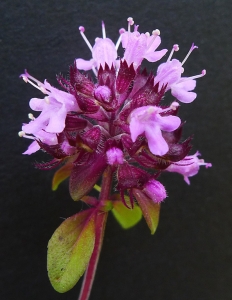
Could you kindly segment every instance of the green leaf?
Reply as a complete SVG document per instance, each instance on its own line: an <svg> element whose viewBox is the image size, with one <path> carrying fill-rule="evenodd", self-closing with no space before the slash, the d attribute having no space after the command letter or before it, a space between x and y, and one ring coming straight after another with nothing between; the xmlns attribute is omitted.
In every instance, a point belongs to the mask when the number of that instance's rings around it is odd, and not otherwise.
<svg viewBox="0 0 232 300"><path fill-rule="evenodd" d="M155 203L140 190L138 189L133 189L133 194L138 202L139 205L142 211L144 217L147 223L147 224L151 231L151 234L154 234L158 226L160 209L160 204Z"/></svg>
<svg viewBox="0 0 232 300"><path fill-rule="evenodd" d="M140 208L136 205L134 205L133 209L129 209L123 204L121 200L117 200L112 202L113 206L112 212L114 216L118 222L124 229L128 229L134 226L140 221L142 217L142 213ZM125 196L125 200L127 200L128 197ZM117 198L120 198L119 194Z"/></svg>
<svg viewBox="0 0 232 300"><path fill-rule="evenodd" d="M57 292L63 293L73 288L85 271L86 269L93 251L95 240L95 214L96 210L90 209L81 212L65 220L55 231L48 244L48 249L47 266L49 279L52 285Z"/></svg>

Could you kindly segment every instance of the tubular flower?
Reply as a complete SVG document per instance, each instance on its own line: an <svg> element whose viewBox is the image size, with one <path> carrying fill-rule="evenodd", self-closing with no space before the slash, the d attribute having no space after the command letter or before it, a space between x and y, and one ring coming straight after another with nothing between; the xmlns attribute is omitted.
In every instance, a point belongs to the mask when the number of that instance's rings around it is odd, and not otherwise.
<svg viewBox="0 0 232 300"><path fill-rule="evenodd" d="M191 177L197 174L200 168L200 166L205 166L206 168L211 167L212 167L212 164L210 163L204 163L206 162L202 159L200 159L197 157L201 155L198 151L193 155L187 156L182 160L177 163L179 164L172 164L165 170L171 172L176 172L184 176L184 180L188 185L190 184L189 177Z"/></svg>
<svg viewBox="0 0 232 300"><path fill-rule="evenodd" d="M19 136L33 141L24 153L29 155L41 149L52 157L49 162L35 164L38 169L50 169L60 166L53 177L52 189L56 190L62 181L69 177L69 192L74 201L82 200L88 205L87 209L65 220L55 232L48 244L48 275L53 286L57 291L62 293L72 288L86 270L86 275L83 281L80 299L88 299L103 238L106 218L110 209L124 229L135 225L143 215L152 234L157 230L160 206L167 196L166 188L158 179L163 171L176 172L183 175L185 180L189 185L189 177L196 175L201 165L212 166L198 158L199 152L194 155L189 155L192 137L182 140L182 130L185 123L177 116L180 106L176 99L184 103L191 103L196 97L194 90L197 78L206 74L205 69L200 76L182 77L183 65L192 51L197 47L193 44L188 54L182 62L172 58L173 53L179 49L178 45L174 45L166 62L159 65L155 76L140 67L144 59L153 63L161 59L166 53L166 49L156 51L161 42L159 29L153 30L151 35L147 33L140 33L132 18L128 18L128 30L121 28L119 40L115 43L107 37L104 23L102 21L102 38L96 38L93 47L85 35L83 26L79 27L80 33L91 51L92 57L89 61L77 58L69 69L67 78L61 75L56 76L61 89L53 87L45 80L44 84L26 72L20 76L46 96L42 99L34 98L30 99L30 108L37 114L28 113L29 122L23 124ZM163 103L164 94L170 90L175 99L168 104ZM124 56L119 59L117 51L121 43L124 50ZM100 192L98 199L91 195L93 188ZM94 81L89 74L80 71L92 70L94 74ZM101 187L97 185L101 179ZM134 31L130 32L133 24Z"/></svg>
<svg viewBox="0 0 232 300"><path fill-rule="evenodd" d="M196 97L196 93L192 92L196 85L196 81L195 79L203 76L206 74L206 70L202 70L202 74L190 77L181 77L181 74L184 72L183 65L191 53L194 49L199 48L193 44L190 49L184 60L181 62L176 59L171 59L174 52L179 50L179 46L175 44L171 53L166 63L162 63L157 70L157 75L155 78L154 83L159 85L159 89L161 89L163 85L166 85L166 91L170 89L173 96L177 98L180 101L184 103L189 103L193 101Z"/></svg>

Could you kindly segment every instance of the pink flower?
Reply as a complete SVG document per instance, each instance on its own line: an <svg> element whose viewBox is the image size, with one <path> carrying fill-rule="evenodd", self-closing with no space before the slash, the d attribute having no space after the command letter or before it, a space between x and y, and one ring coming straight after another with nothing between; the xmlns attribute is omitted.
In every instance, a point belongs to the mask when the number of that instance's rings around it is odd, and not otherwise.
<svg viewBox="0 0 232 300"><path fill-rule="evenodd" d="M73 95L57 89L53 87L45 80L44 84L40 82L25 71L26 73L21 75L25 82L28 82L40 90L46 95L44 99L34 98L31 99L29 104L31 109L35 111L41 111L40 115L36 118L31 114L29 114L31 121L27 124L23 124L22 129L20 133L22 137L32 138L40 139L41 141L45 140L48 145L53 145L55 140L57 142L56 134L60 133L64 130L65 126L65 120L68 112L76 111L80 111L75 98ZM24 154L30 154L35 152L40 149L40 148L37 142L33 142L28 149ZM34 138L32 136L28 136L28 134L34 136Z"/></svg>
<svg viewBox="0 0 232 300"><path fill-rule="evenodd" d="M184 178L185 182L189 185L190 184L189 177L191 177L197 174L200 168L200 166L203 166L203 164L206 168L211 167L212 167L212 164L210 163L205 163L203 159L199 159L198 156L200 156L200 153L197 151L194 155L188 156L187 156L182 160L175 164L172 164L165 170L171 172L176 172L184 176Z"/></svg>
<svg viewBox="0 0 232 300"><path fill-rule="evenodd" d="M168 58L167 62L163 63L159 66L157 70L157 74L154 80L154 84L159 84L159 89L166 85L166 91L170 89L171 90L171 94L175 97L180 101L184 103L189 103L195 100L197 94L193 91L196 85L196 81L195 79L203 76L206 74L206 70L202 70L202 74L190 77L181 77L181 75L184 71L183 65L192 51L198 47L193 44L188 53L185 59L181 63L179 60L175 59L170 60L171 57L174 51L179 51L178 45L173 45L173 50Z"/></svg>
<svg viewBox="0 0 232 300"><path fill-rule="evenodd" d="M180 117L170 115L166 116L162 116L159 114L165 111L159 107L155 106L142 106L144 107L137 108L133 110L130 116L130 128L131 138L134 143L140 134L145 133L148 142L148 146L150 150L153 154L162 156L168 152L169 148L167 143L162 135L162 131L172 132L180 126L181 122Z"/></svg>
<svg viewBox="0 0 232 300"><path fill-rule="evenodd" d="M160 31L158 30L153 30L151 37L149 33L140 33L136 30L139 28L135 24L134 32L127 31L122 34L122 45L125 50L123 59L126 60L127 64L129 65L133 64L136 69L141 63L143 59L147 59L150 62L155 62L161 59L165 55L168 50L164 49L159 51L155 51L161 43L161 38L159 37ZM132 18L128 18L129 25L133 25L134 22Z"/></svg>
<svg viewBox="0 0 232 300"><path fill-rule="evenodd" d="M87 71L93 69L96 73L95 68L99 69L100 65L104 68L106 64L111 67L112 65L115 66L117 57L117 50L115 45L110 38L106 38L105 26L103 22L102 23L103 38L97 38L96 37L94 46L92 47L85 35L84 33L85 29L83 26L80 26L79 29L82 36L89 48L92 53L92 59L88 60L85 60L81 58L76 59L76 65L78 69Z"/></svg>
<svg viewBox="0 0 232 300"><path fill-rule="evenodd" d="M34 153L40 149L40 147L36 140L39 140L44 143L48 145L55 145L58 143L57 136L56 134L52 133L48 133L43 130L41 130L34 134L34 136L28 135L23 131L20 131L19 134L20 137L23 137L34 140L29 146L27 150L22 154L25 154L29 155L33 153Z"/></svg>
<svg viewBox="0 0 232 300"><path fill-rule="evenodd" d="M159 181L152 179L150 179L144 186L144 191L147 195L149 198L153 200L153 202L158 203L162 202L167 196L167 194L165 188Z"/></svg>

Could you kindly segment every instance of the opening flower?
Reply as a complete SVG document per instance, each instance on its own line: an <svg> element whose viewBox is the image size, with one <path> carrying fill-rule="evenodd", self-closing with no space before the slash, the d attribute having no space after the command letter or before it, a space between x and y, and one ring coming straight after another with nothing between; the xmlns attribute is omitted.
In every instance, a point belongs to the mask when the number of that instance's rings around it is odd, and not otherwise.
<svg viewBox="0 0 232 300"><path fill-rule="evenodd" d="M150 150L153 154L162 156L167 153L169 148L167 143L162 135L162 131L171 132L175 130L180 126L181 122L180 118L176 116L168 115L170 116L162 116L162 114L165 110L161 109L160 107L152 106L142 106L144 107L137 108L133 110L130 116L130 129L132 141L135 142L137 137L144 132L148 142L148 146Z"/></svg>
<svg viewBox="0 0 232 300"><path fill-rule="evenodd" d="M191 177L197 174L200 168L200 166L204 166L207 168L212 167L212 164L210 163L206 163L203 159L199 159L198 156L202 155L197 151L194 155L187 156L176 164L171 164L166 170L166 171L179 173L179 174L183 175L185 183L186 182L189 186L190 184L189 176L190 177Z"/></svg>

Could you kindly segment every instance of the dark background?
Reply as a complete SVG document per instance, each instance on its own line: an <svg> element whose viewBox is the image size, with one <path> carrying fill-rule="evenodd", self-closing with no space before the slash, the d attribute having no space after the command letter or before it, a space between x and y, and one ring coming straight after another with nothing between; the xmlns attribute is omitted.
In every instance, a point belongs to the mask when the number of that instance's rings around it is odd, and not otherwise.
<svg viewBox="0 0 232 300"><path fill-rule="evenodd" d="M185 65L186 75L191 76L200 73L203 68L207 69L207 76L198 80L196 90L199 97L191 104L182 105L180 112L182 119L187 121L184 132L185 138L194 132L194 147L192 152L199 150L207 162L213 162L213 168L206 170L202 168L199 174L191 179L191 185L187 186L179 174L164 174L161 178L167 189L169 195L162 207L159 227L155 235L151 236L144 220L131 230L123 231L111 215L108 221L105 239L99 265L90 300L96 299L107 300L125 299L141 300L228 300L232 299L232 230L231 155L232 145L231 138L232 124L231 109L232 57L232 21L231 16L232 2L224 0L211 1L193 0L105 1L51 0L29 1L1 1L0 6L1 83L0 114L1 130L0 163L1 189L0 228L1 232L0 287L0 300L18 299L75 300L79 293L81 282L72 290L65 294L57 294L50 285L46 269L46 249L48 240L64 218L74 214L82 208L81 203L74 203L69 196L67 183L62 184L56 193L51 191L51 182L53 171L47 172L34 169L33 164L35 160L48 159L40 154L29 156L20 155L29 145L28 140L18 138L17 133L21 128L22 122L28 122L27 115L30 110L27 104L30 98L43 96L32 87L18 78L25 68L39 80L47 78L49 82L56 86L55 74L61 72L66 73L69 65L78 57L90 59L90 52L80 36L78 29L79 25L86 26L86 34L93 45L95 36L101 36L101 19L105 21L108 36L115 42L118 37L118 29L126 26L127 17L132 16L140 27L141 32L151 31L157 28L161 29L162 47L170 49L174 43L180 44L180 51L174 55L182 61L193 41L198 46ZM157 64L151 67L156 70Z"/></svg>

